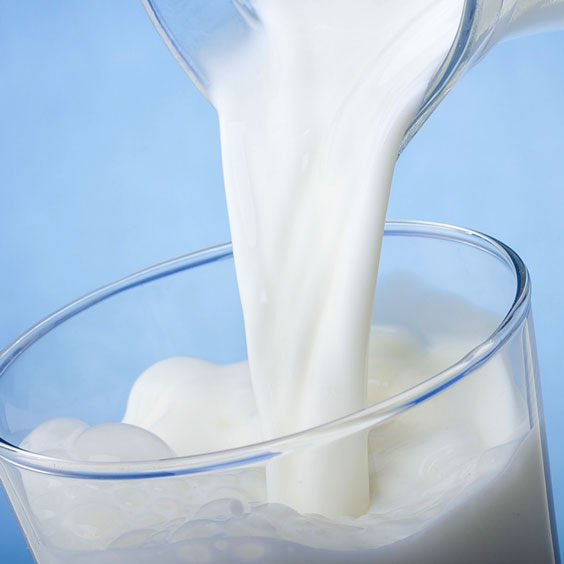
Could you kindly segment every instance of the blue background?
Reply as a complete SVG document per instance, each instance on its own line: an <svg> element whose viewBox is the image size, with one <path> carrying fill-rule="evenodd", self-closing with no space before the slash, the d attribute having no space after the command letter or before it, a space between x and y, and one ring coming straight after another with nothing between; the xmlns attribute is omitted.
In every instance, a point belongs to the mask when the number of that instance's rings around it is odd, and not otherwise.
<svg viewBox="0 0 564 564"><path fill-rule="evenodd" d="M0 349L40 318L86 291L157 261L230 239L223 193L216 116L165 48L137 0L83 2L79 0L0 2ZM388 217L426 219L469 226L500 238L518 251L528 265L533 279L535 320L559 533L564 539L564 446L559 433L563 426L561 363L564 307L562 230L564 202L564 32L502 43L460 82L399 159ZM9 563L32 562L5 497L0 491L0 561Z"/></svg>

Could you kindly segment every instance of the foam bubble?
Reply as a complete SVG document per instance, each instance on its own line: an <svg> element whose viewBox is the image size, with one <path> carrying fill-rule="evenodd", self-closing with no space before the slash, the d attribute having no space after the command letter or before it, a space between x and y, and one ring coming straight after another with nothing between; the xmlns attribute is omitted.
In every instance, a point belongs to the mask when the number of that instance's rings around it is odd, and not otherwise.
<svg viewBox="0 0 564 564"><path fill-rule="evenodd" d="M73 454L78 460L104 462L126 462L164 459L173 457L174 453L164 441L149 431L136 426L122 423L107 423L84 430L74 441Z"/></svg>
<svg viewBox="0 0 564 564"><path fill-rule="evenodd" d="M56 418L51 420L46 421L35 428L20 444L20 448L30 451L44 454L48 451L55 451L49 454L63 456L68 452L76 438L85 430L89 427L87 424L79 420L68 418Z"/></svg>
<svg viewBox="0 0 564 564"><path fill-rule="evenodd" d="M120 536L107 546L111 549L116 548L118 549L133 548L143 544L153 536L156 530L150 529L140 529L136 530L130 531Z"/></svg>

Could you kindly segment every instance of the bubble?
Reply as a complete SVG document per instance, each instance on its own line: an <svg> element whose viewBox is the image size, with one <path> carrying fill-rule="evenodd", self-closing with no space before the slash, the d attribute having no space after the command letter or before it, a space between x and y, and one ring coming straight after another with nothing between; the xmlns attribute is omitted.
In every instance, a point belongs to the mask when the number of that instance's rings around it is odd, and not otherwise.
<svg viewBox="0 0 564 564"><path fill-rule="evenodd" d="M196 517L205 519L226 520L234 516L241 516L244 512L244 508L241 502L237 499L223 498L221 499L217 499L202 506L196 513Z"/></svg>
<svg viewBox="0 0 564 564"><path fill-rule="evenodd" d="M186 519L183 517L181 517L168 522L166 526L169 531L174 531L176 530L186 522Z"/></svg>
<svg viewBox="0 0 564 564"><path fill-rule="evenodd" d="M274 524L281 524L291 520L297 519L300 515L298 512L288 506L277 503L265 503L261 504L252 505L254 513L262 515Z"/></svg>
<svg viewBox="0 0 564 564"><path fill-rule="evenodd" d="M229 536L235 536L239 537L248 536L275 536L276 530L274 526L262 515L249 514L237 519L230 520L226 525L226 531Z"/></svg>
<svg viewBox="0 0 564 564"><path fill-rule="evenodd" d="M165 530L161 530L163 531L158 531L153 534L143 546L161 546L165 544L168 539L169 535L169 531Z"/></svg>
<svg viewBox="0 0 564 564"><path fill-rule="evenodd" d="M216 536L223 532L223 527L218 522L207 520L194 520L185 524L176 530L170 537L171 542L179 542L190 539L197 539L208 538Z"/></svg>
<svg viewBox="0 0 564 564"><path fill-rule="evenodd" d="M113 549L118 549L138 547L152 537L155 532L153 529L136 529L128 532L120 536L108 545L108 548Z"/></svg>
<svg viewBox="0 0 564 564"><path fill-rule="evenodd" d="M36 427L20 444L20 448L30 451L40 453L46 453L46 451L54 451L61 457L65 458L73 442L88 426L81 421L69 418L56 418L45 422Z"/></svg>
<svg viewBox="0 0 564 564"><path fill-rule="evenodd" d="M120 423L107 423L86 430L75 439L73 453L78 460L87 461L110 462L125 462L171 458L174 454L165 442L149 431L136 426Z"/></svg>

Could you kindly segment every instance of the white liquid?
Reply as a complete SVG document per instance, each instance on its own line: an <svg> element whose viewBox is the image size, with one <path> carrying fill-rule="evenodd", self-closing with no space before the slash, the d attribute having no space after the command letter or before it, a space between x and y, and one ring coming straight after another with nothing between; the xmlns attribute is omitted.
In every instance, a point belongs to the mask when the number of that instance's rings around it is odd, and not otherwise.
<svg viewBox="0 0 564 564"><path fill-rule="evenodd" d="M159 561L213 563L265 562L282 564L290 561L319 563L418 562L429 564L452 561L462 564L481 562L552 562L539 435L528 431L528 413L525 399L513 391L511 365L502 357L450 390L442 401L440 397L374 430L369 436L369 472L372 486L369 512L358 518L301 515L287 506L266 503L266 478L263 465L217 473L149 480L103 482L50 477L30 472L22 474L31 512L44 536L39 554L45 562L134 564ZM120 424L91 427L74 420L54 420L40 425L21 445L30 450L77 460L128 460L168 456L172 449L177 456L202 448L198 434L204 420L217 449L225 447L250 414L233 412L238 399L250 393L251 385L247 363L227 367L201 366L201 361L181 357L160 362L145 372L132 390L126 419L149 429ZM425 345L403 328L375 328L370 336L368 381L369 401L376 402L441 370L476 343L476 334L432 336ZM208 390L210 379L223 390L231 417L227 422L222 414L196 402L182 414L160 411L174 397L187 397ZM447 317L453 313L452 303L445 298L437 310ZM521 514L523 518L508 525L507 514ZM253 431L248 428L239 438L250 441ZM473 531L478 521L484 531Z"/></svg>
<svg viewBox="0 0 564 564"><path fill-rule="evenodd" d="M261 0L253 3L263 26L244 48L209 64L212 78L211 97L219 113L226 192L239 288L244 312L249 363L265 438L289 434L339 418L366 407L366 346L388 195L397 153L405 130L412 121L431 80L451 47L462 12L462 0L325 0ZM269 466L269 500L291 505L299 511L335 515L360 515L368 508L367 437L359 436L318 450L313 457L299 455Z"/></svg>

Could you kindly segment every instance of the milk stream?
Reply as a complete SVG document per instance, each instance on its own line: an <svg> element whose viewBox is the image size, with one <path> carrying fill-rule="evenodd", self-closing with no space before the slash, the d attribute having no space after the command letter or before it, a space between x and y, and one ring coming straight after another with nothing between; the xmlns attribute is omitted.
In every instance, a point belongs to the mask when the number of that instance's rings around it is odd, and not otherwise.
<svg viewBox="0 0 564 564"><path fill-rule="evenodd" d="M366 407L366 345L390 184L400 143L422 101L429 83L443 61L455 37L462 10L462 0L349 0L290 0L272 1L260 0L252 4L262 24L248 43L228 56L210 60L211 98L219 114L225 183L236 269L245 322L248 357L265 438L286 435L330 421ZM366 510L369 493L366 437L358 436L309 454L292 456L269 466L269 500L288 504L300 511L334 515L360 515Z"/></svg>

